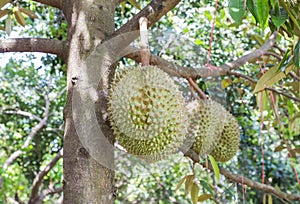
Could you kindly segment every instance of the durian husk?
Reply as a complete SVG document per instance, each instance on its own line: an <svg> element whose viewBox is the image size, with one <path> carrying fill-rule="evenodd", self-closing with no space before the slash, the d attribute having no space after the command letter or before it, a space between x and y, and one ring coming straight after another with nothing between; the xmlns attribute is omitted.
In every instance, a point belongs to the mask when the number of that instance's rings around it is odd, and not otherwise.
<svg viewBox="0 0 300 204"><path fill-rule="evenodd" d="M186 141L184 143L184 149L187 150L189 149L193 151L198 154L202 157L206 157L215 147L221 136L222 131L225 123L227 114L225 108L220 104L212 100L196 100L189 103L187 107L189 114L189 127Z"/></svg>
<svg viewBox="0 0 300 204"><path fill-rule="evenodd" d="M188 125L187 114L184 98L172 79L164 72L160 69L154 66L134 66L122 72L112 81L108 99L110 122L116 138L117 142L127 150L127 152L142 158L147 158L148 161L156 161L165 157L175 152L185 139Z"/></svg>
<svg viewBox="0 0 300 204"><path fill-rule="evenodd" d="M224 128L221 134L221 136L216 146L211 153L211 154L217 162L218 161L222 162L226 162L233 158L236 154L239 148L240 140L240 135L239 126L234 116L227 112L227 119L225 123Z"/></svg>

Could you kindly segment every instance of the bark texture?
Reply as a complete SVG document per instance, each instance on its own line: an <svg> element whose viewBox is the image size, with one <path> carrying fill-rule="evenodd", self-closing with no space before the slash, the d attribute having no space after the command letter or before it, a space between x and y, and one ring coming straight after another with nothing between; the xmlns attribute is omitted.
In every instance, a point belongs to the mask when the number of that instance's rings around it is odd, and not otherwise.
<svg viewBox="0 0 300 204"><path fill-rule="evenodd" d="M84 130L89 128L84 126L90 123L82 123L78 122L78 114L84 114L80 116L89 118L94 116L86 108L85 104L89 103L93 105L93 111L96 115L103 134L107 136L109 141L112 141L112 133L109 128L102 108L97 97L91 97L88 92L96 93L100 90L106 90L108 85L104 83L106 74L100 74L99 77L103 77L96 86L90 87L91 89L83 87L94 79L93 73L100 72L106 72L110 64L108 63L97 66L87 66L87 61L90 55L97 45L101 44L103 39L114 31L114 2L103 0L86 1L88 0L65 0L63 3L63 9L69 25L68 37L69 45L67 60L67 103L64 111L65 123L64 148L64 204L103 203L113 203L113 166L114 154L112 148L102 146L98 148L97 156L104 155L107 161L112 162L111 166L101 164L98 159L91 155L91 151L87 147L81 144L94 139L88 130L83 134Z"/></svg>

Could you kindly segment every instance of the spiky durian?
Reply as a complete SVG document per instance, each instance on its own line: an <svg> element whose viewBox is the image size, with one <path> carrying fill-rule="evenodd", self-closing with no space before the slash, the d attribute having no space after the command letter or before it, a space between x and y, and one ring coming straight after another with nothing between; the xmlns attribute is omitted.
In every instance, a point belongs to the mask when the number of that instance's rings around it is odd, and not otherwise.
<svg viewBox="0 0 300 204"><path fill-rule="evenodd" d="M189 123L190 121L187 138L184 144L186 151L190 146L190 149L194 151L201 156L207 156L214 148L219 139L224 126L224 122L226 119L226 111L223 106L216 102L211 100L203 100L205 101L195 100L197 101L190 102L187 106L189 114Z"/></svg>
<svg viewBox="0 0 300 204"><path fill-rule="evenodd" d="M239 148L240 140L240 136L239 127L237 122L235 118L228 111L227 113L227 118L225 123L224 128L221 134L221 136L216 146L211 153L211 154L215 159L217 161L224 162L228 161L233 157L235 156Z"/></svg>
<svg viewBox="0 0 300 204"><path fill-rule="evenodd" d="M174 82L165 72L154 66L148 66L144 67L136 66L121 73L113 82L110 90L109 99L109 103L110 121L117 141L122 146L130 153L142 157L147 157L156 160L175 151L182 143L186 137L188 123L186 115L185 101Z"/></svg>

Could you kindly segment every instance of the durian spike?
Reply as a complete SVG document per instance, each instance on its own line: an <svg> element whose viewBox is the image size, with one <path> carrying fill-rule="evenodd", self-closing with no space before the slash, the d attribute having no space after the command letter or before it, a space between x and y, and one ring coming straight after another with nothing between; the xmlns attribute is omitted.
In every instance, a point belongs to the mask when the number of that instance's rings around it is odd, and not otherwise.
<svg viewBox="0 0 300 204"><path fill-rule="evenodd" d="M139 20L140 34L141 40L140 44L141 50L140 48L142 66L146 66L150 65L150 53L148 37L148 33L147 29L148 23L148 19L145 17L141 17Z"/></svg>

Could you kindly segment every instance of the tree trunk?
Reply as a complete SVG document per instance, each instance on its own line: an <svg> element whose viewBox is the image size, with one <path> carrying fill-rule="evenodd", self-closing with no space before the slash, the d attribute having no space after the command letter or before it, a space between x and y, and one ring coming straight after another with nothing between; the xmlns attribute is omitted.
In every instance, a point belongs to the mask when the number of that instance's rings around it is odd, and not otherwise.
<svg viewBox="0 0 300 204"><path fill-rule="evenodd" d="M101 42L114 31L114 17L115 1L99 0L88 1L86 0L64 0L64 9L69 26L68 36L69 44L69 50L67 60L67 103L64 112L65 124L64 147L64 204L103 203L113 203L114 193L113 180L114 176L113 171L114 157L112 133L108 125L105 102L98 93L106 93L108 85L107 79L110 62L106 62L99 58L102 62L95 67L93 52L97 46L101 46Z"/></svg>

